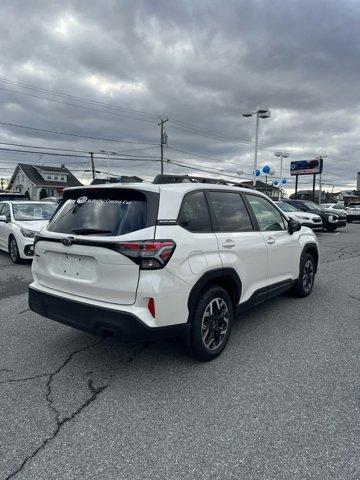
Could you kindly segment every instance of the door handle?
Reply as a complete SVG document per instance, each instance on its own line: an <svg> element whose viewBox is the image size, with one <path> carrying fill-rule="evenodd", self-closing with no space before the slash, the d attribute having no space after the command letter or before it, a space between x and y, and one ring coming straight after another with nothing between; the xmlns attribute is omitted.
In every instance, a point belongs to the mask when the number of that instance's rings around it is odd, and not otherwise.
<svg viewBox="0 0 360 480"><path fill-rule="evenodd" d="M229 239L227 239L223 241L222 246L227 248L231 248L236 246L236 244L233 240Z"/></svg>
<svg viewBox="0 0 360 480"><path fill-rule="evenodd" d="M265 242L269 245L274 244L276 240L275 239L274 237L268 237L267 241Z"/></svg>

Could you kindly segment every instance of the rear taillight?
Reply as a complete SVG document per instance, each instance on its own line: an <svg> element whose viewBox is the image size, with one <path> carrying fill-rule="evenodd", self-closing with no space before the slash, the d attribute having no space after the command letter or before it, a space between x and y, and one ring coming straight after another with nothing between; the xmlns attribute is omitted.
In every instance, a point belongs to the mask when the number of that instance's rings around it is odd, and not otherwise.
<svg viewBox="0 0 360 480"><path fill-rule="evenodd" d="M153 298L149 298L148 303L148 309L153 318L155 318L156 314L155 306L155 302Z"/></svg>
<svg viewBox="0 0 360 480"><path fill-rule="evenodd" d="M148 270L161 269L168 263L175 249L176 245L174 241L170 240L145 240L141 241L135 241L121 242L117 243L117 251L131 259L140 266L141 269Z"/></svg>

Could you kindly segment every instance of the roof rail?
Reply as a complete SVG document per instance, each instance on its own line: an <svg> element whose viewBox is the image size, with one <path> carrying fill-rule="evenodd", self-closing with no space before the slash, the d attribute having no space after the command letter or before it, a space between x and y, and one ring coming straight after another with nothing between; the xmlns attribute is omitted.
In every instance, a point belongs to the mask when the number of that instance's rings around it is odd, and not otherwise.
<svg viewBox="0 0 360 480"><path fill-rule="evenodd" d="M234 186L246 188L252 188L237 182L230 181L218 178L194 176L188 175L158 174L153 181L154 184L162 184L185 183L201 183L216 184Z"/></svg>

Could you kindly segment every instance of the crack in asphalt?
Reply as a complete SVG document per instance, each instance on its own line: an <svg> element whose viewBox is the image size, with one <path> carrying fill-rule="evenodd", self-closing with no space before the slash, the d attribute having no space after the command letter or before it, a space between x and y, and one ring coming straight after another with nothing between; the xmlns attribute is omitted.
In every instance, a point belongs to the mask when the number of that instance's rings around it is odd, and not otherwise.
<svg viewBox="0 0 360 480"><path fill-rule="evenodd" d="M49 378L46 385L47 386L47 390L45 398L50 409L54 412L56 424L55 428L52 434L44 439L40 446L24 459L18 468L7 476L5 480L9 480L22 471L28 461L34 458L37 454L40 451L57 436L63 426L67 423L72 420L87 407L93 402L95 401L99 394L103 392L109 385L103 385L99 387L95 387L91 379L88 380L88 388L91 394L91 396L70 415L60 420L59 416L60 416L59 412L53 404L52 397L52 382L54 378L72 359L75 355L100 344L105 339L101 339L100 341L86 346L72 352L61 365L53 372L49 374L43 374L36 376L36 378L48 376Z"/></svg>
<svg viewBox="0 0 360 480"><path fill-rule="evenodd" d="M350 298L360 301L360 298L352 295L349 295Z"/></svg>
<svg viewBox="0 0 360 480"><path fill-rule="evenodd" d="M28 311L30 311L30 308L29 307L25 309L24 310L19 312L19 314L22 314Z"/></svg>
<svg viewBox="0 0 360 480"><path fill-rule="evenodd" d="M356 248L356 249L351 248L351 246L345 246L337 249L333 254L334 258L330 259L323 260L321 263L332 263L340 260L352 258L360 256L360 249Z"/></svg>
<svg viewBox="0 0 360 480"><path fill-rule="evenodd" d="M7 383L19 381L24 381L47 376L49 377L46 385L47 390L45 396L47 404L54 414L56 425L52 434L44 439L40 446L24 459L19 467L5 478L5 480L9 480L22 471L28 462L28 461L32 459L52 441L58 434L63 426L72 420L92 403L97 399L97 397L110 385L102 385L98 387L94 386L93 379L88 379L88 389L91 394L91 396L83 403L70 415L61 419L59 410L54 406L52 396L52 382L54 378L71 360L75 355L100 344L104 340L103 338L99 341L81 348L71 353L61 365L54 372L41 374L23 379L15 379L3 382L0 383ZM138 355L142 353L150 345L145 342L142 346L126 358L123 363L128 364L134 361ZM93 374L93 370L86 373L89 374Z"/></svg>
<svg viewBox="0 0 360 480"><path fill-rule="evenodd" d="M44 374L39 374L28 377L16 379L11 379L0 381L0 385L5 384L12 383L29 381L34 379L46 377L50 375L49 373L42 373Z"/></svg>

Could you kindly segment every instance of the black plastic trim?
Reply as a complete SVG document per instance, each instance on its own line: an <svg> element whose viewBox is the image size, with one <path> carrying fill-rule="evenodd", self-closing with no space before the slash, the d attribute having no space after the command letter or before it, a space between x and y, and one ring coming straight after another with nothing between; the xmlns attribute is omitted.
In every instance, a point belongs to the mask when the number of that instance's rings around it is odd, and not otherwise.
<svg viewBox="0 0 360 480"><path fill-rule="evenodd" d="M234 269L230 268L218 268L205 273L196 283L193 287L190 293L188 301L189 317L191 320L195 308L197 299L202 289L209 283L217 279L223 281L230 281L234 289L233 294L234 296L233 301L236 306L240 300L241 296L242 286L241 281L237 273Z"/></svg>
<svg viewBox="0 0 360 480"><path fill-rule="evenodd" d="M36 313L50 319L77 329L100 336L107 336L112 334L118 336L124 341L147 341L178 336L186 334L187 324L150 328L135 315L122 311L117 311L56 296L29 287L29 296L28 300L30 309Z"/></svg>
<svg viewBox="0 0 360 480"><path fill-rule="evenodd" d="M299 276L300 274L301 268L301 264L306 253L307 253L312 249L314 248L316 250L317 254L317 258L315 259L316 263L316 272L318 268L319 252L319 250L317 244L314 242L309 242L311 243L307 243L304 247L300 257L299 270Z"/></svg>

